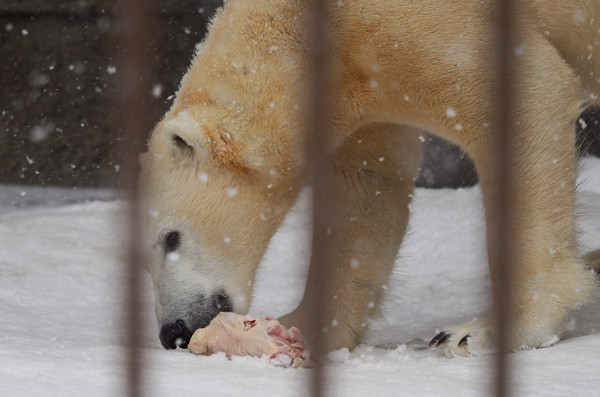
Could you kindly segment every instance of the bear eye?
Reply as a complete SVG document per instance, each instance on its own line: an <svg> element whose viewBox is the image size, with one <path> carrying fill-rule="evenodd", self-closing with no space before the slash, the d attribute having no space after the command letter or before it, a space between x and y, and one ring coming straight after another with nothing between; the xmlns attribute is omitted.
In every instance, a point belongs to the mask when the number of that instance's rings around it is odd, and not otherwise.
<svg viewBox="0 0 600 397"><path fill-rule="evenodd" d="M164 246L165 250L167 253L175 251L179 246L180 244L180 236L179 232L175 231L170 231L172 232L167 233L164 238Z"/></svg>

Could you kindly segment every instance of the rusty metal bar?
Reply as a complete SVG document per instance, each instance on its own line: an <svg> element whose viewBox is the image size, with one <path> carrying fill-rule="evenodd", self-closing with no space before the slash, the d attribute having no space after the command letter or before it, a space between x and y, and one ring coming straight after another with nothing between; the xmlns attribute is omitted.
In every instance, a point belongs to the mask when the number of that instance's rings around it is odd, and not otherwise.
<svg viewBox="0 0 600 397"><path fill-rule="evenodd" d="M123 139L120 153L123 158L124 179L123 184L127 189L129 216L127 227L128 257L128 277L124 286L129 296L124 302L127 317L123 320L127 327L127 341L126 395L133 397L142 396L142 354L139 343L141 332L141 317L140 310L141 290L140 285L141 273L140 227L137 214L138 192L137 184L138 170L138 156L143 150L147 135L151 127L149 113L148 98L151 91L149 75L153 65L148 46L152 34L150 17L153 3L142 0L125 0L122 5L119 28L121 32L122 53L121 60L117 70L120 76L119 83L122 94L120 106L120 126L123 133Z"/></svg>
<svg viewBox="0 0 600 397"><path fill-rule="evenodd" d="M307 284L315 287L304 292L312 295L311 334L316 336L312 347L313 353L317 360L316 367L313 372L311 393L315 397L325 396L326 375L323 365L324 357L327 351L325 340L327 335L323 333L323 325L327 323L327 311L323 309L326 304L328 287L331 283L331 275L328 267L331 262L331 249L326 231L332 214L330 201L325 199L330 182L331 174L331 165L327 162L328 152L328 78L328 53L329 45L327 0L311 0L309 4L310 20L313 24L312 30L310 58L311 80L308 95L308 125L309 141L307 157L310 170L310 175L313 192L313 231L311 265Z"/></svg>
<svg viewBox="0 0 600 397"><path fill-rule="evenodd" d="M496 315L494 327L497 333L497 354L495 358L495 379L494 392L496 396L502 397L510 395L508 344L511 326L511 285L510 280L515 256L514 247L515 230L513 210L510 205L510 196L514 197L516 186L513 179L511 159L512 136L511 129L514 124L514 90L512 86L515 76L514 53L514 37L515 27L513 17L515 10L514 0L497 0L497 53L496 112L497 122L495 134L496 157L498 161L493 183L497 183L495 200L492 211L501 215L496 218L497 222L490 227L495 228L493 233L494 239L490 243L490 257L491 269L497 269L494 273L493 295Z"/></svg>

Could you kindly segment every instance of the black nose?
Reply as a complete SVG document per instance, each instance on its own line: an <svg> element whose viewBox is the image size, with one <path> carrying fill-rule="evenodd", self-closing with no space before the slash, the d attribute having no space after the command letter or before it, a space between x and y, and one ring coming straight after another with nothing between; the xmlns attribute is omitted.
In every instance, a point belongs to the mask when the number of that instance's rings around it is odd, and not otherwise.
<svg viewBox="0 0 600 397"><path fill-rule="evenodd" d="M167 324L162 326L160 332L159 336L161 343L165 349L175 349L178 347L186 349L192 334L192 333L183 320L177 320L176 322Z"/></svg>

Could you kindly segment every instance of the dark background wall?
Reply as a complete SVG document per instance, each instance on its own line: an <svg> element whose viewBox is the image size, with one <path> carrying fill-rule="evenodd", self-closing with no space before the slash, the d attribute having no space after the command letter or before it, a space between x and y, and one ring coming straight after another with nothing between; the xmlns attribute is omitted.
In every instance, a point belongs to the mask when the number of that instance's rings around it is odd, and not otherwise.
<svg viewBox="0 0 600 397"><path fill-rule="evenodd" d="M119 2L107 0L68 0L57 2L42 0L0 0L0 135L0 183L71 186L114 186L118 184L120 167L118 148L123 132L118 129L119 27L118 22ZM152 89L145 99L153 108L151 123L157 122L170 105L170 100L191 60L195 47L205 35L207 23L222 1L216 0L148 0L155 5L152 15L156 29L154 38L148 45L155 58L155 65L149 65L148 75L138 77L151 80ZM428 137L425 158L418 184L422 186L442 187L473 184L477 178L472 165L456 148L434 137ZM588 124L584 130L578 122L581 146L600 153L597 113L589 112L584 115Z"/></svg>
<svg viewBox="0 0 600 397"><path fill-rule="evenodd" d="M0 1L0 149L0 183L75 186L110 186L117 183L120 166L117 148L123 132L118 130L118 59L120 54L118 17L119 3L107 0L95 0L51 2L42 0ZM154 40L148 44L155 56L155 70L149 65L148 75L139 78L153 78L152 88L146 99L152 107L152 123L157 122L170 105L169 97L174 94L194 52L195 45L201 41L205 33L207 23L221 1L170 0L157 2L153 17L156 28Z"/></svg>

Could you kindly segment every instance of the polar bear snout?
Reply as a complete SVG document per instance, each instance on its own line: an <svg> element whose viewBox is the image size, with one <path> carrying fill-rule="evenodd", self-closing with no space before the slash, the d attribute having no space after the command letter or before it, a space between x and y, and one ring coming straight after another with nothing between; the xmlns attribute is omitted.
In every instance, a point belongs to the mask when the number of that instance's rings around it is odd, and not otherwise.
<svg viewBox="0 0 600 397"><path fill-rule="evenodd" d="M221 312L228 312L233 311L233 306L228 296L221 290L214 294L208 299L200 299L203 303L201 310L198 310L197 305L193 305L190 309L189 318L185 319L180 318L174 321L162 325L159 336L160 342L165 349L187 348L188 343L194 331L200 328L204 328Z"/></svg>
<svg viewBox="0 0 600 397"><path fill-rule="evenodd" d="M192 333L186 324L184 320L178 319L176 322L167 324L162 326L160 332L159 337L161 343L165 349L187 348L187 345L192 335Z"/></svg>

